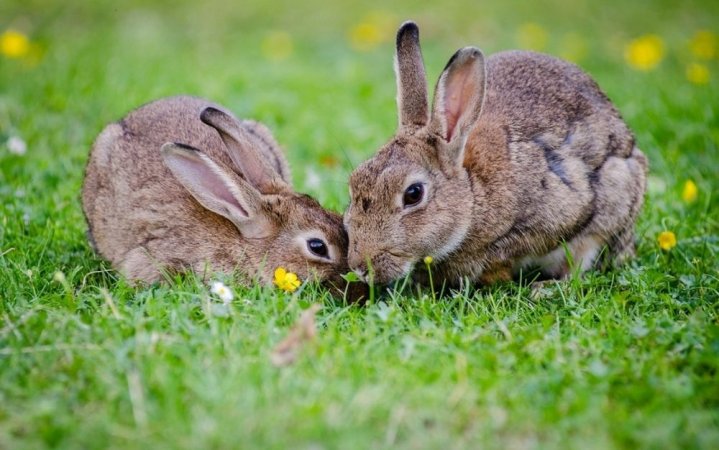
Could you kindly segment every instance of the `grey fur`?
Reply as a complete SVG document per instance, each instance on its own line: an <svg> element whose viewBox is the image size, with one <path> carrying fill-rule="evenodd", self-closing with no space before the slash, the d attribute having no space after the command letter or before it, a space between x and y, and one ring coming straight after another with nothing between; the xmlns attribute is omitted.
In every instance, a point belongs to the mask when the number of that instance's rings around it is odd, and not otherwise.
<svg viewBox="0 0 719 450"><path fill-rule="evenodd" d="M561 243L566 243L581 271L595 266L604 247L608 261L620 262L634 254L634 224L642 205L646 185L647 159L634 143L634 137L611 102L590 77L574 65L546 55L521 51L496 53L475 66L465 66L461 81L477 87L468 93L460 86L447 85L448 76L463 61L461 50L449 63L438 84L430 125L409 131L402 128L374 157L360 165L350 177L351 203L344 217L350 239L349 266L364 276L371 264L375 281L382 283L404 276L423 256L434 255L436 263L433 267L435 281L457 284L464 278L485 283L507 278L525 266L538 265L549 277L567 277L570 268ZM467 129L445 134L454 121L447 119L440 93L453 88L463 117L473 117L473 107L482 111ZM420 205L406 208L401 205L402 193L412 179L423 182L428 192ZM475 95L484 88L483 96Z"/></svg>
<svg viewBox="0 0 719 450"><path fill-rule="evenodd" d="M325 210L313 199L293 191L290 184L290 172L283 152L266 127L253 121L240 121L224 108L202 99L190 97L172 97L153 102L134 110L119 122L108 125L96 139L88 161L82 195L83 208L89 227L88 236L98 252L131 281L154 282L162 279L164 273L192 270L202 275L218 271L238 274L245 280L257 278L271 284L273 271L280 266L298 274L301 279L315 277L338 286L343 285L340 275L347 270L346 256L347 240L339 215ZM331 259L310 256L302 238L316 235L330 246ZM197 167L210 174L210 185L220 188L221 194L203 191L202 180L187 179L187 167ZM201 113L209 108L215 108L214 119L222 123L217 129L202 122ZM234 212L228 212L225 201L236 202ZM242 171L251 169L256 171L251 180Z"/></svg>

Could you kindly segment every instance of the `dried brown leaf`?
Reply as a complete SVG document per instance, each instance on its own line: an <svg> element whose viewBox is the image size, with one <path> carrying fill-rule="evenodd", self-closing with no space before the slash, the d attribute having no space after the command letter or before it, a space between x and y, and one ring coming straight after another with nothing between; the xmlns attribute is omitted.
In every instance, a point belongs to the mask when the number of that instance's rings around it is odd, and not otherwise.
<svg viewBox="0 0 719 450"><path fill-rule="evenodd" d="M322 307L318 304L314 304L304 311L303 311L299 318L286 337L280 342L279 342L270 355L270 359L273 365L280 367L288 366L294 363L301 350L304 346L315 338L316 334L315 315Z"/></svg>

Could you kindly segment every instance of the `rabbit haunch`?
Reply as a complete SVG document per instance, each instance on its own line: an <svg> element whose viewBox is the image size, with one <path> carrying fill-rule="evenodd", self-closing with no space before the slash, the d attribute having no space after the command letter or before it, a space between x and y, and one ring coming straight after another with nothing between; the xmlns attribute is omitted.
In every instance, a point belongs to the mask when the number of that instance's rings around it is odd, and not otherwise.
<svg viewBox="0 0 719 450"><path fill-rule="evenodd" d="M608 261L621 261L634 254L634 223L644 200L647 160L635 145L633 135L597 84L576 66L547 55L521 51L504 52L485 58L477 48L467 47L459 50L450 60L437 83L433 105L430 111L417 27L407 22L398 31L396 62L398 92L399 128L396 136L353 172L350 179L351 203L344 217L350 238L349 267L365 277L371 266L374 280L383 283L405 276L414 264L426 255L434 255L433 277L454 284L465 278L485 282L509 278L525 266L538 266L547 276L559 278L567 275L571 267L565 255L565 243L574 263L583 271L595 266L604 247ZM411 186L415 193L419 184L424 195L418 203L405 204L402 196Z"/></svg>

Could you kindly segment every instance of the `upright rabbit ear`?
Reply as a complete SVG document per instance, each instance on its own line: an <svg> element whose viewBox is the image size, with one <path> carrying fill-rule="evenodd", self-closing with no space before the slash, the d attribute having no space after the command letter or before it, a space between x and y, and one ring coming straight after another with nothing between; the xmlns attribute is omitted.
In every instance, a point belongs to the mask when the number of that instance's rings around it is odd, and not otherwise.
<svg viewBox="0 0 719 450"><path fill-rule="evenodd" d="M203 122L217 130L228 149L228 153L237 168L251 184L265 195L290 188L269 162L265 160L257 150L255 141L248 131L235 119L226 113L211 107L202 110L200 117Z"/></svg>
<svg viewBox="0 0 719 450"><path fill-rule="evenodd" d="M396 39L395 69L397 84L397 100L399 115L399 122L400 128L411 129L416 129L427 125L429 117L429 107L426 77L419 40L419 30L415 22L407 21L400 26Z"/></svg>
<svg viewBox="0 0 719 450"><path fill-rule="evenodd" d="M216 163L199 150L182 144L167 143L162 146L161 151L164 162L176 178L203 207L230 220L245 237L256 238L262 238L270 234L270 226L262 212L261 201L261 194L246 182L242 180L228 168L221 164Z"/></svg>
<svg viewBox="0 0 719 450"><path fill-rule="evenodd" d="M442 137L457 154L449 155L454 158L463 158L464 145L469 134L481 111L485 92L486 78L486 70L483 54L479 49L472 47L466 47L459 50L451 57L439 79L436 87L430 128L432 132Z"/></svg>

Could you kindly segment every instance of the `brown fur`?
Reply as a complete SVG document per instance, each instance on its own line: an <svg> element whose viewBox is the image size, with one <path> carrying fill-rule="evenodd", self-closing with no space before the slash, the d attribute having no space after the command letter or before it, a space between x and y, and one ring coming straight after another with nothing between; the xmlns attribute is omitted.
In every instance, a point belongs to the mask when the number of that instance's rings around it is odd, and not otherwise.
<svg viewBox="0 0 719 450"><path fill-rule="evenodd" d="M229 112L205 100L189 97L174 97L156 101L133 111L120 121L107 126L96 140L87 166L82 198L90 236L97 251L132 281L154 282L160 280L163 272L191 270L203 275L216 271L239 274L245 279L257 277L265 283L270 284L275 268L282 266L304 280L313 277L342 286L340 275L347 270L346 254L347 238L340 215L324 210L314 199L291 190L289 169L283 153L267 128L253 121L238 121ZM239 195L240 203L236 210L248 212L251 220L240 217L239 225L203 206L169 167L167 157L172 157L173 152L180 156L179 161L207 161L219 170ZM309 237L322 238L330 248L331 259L325 260L309 254L304 240ZM251 184L239 164L246 170L254 166L261 175ZM203 114L208 107L218 109L214 119ZM162 145L168 142L179 142L180 146ZM228 130L234 137L228 137L220 130Z"/></svg>
<svg viewBox="0 0 719 450"><path fill-rule="evenodd" d="M575 263L584 271L594 266L599 252L605 247L610 260L622 261L634 253L633 229L645 192L647 160L635 146L633 135L612 104L590 77L572 64L541 54L519 51L502 52L485 59L479 50L470 47L459 50L448 64L437 85L432 115L424 127L400 127L396 136L350 176L351 203L344 217L350 239L349 266L364 276L371 264L375 281L382 283L404 276L419 259L429 254L435 257L436 278L456 285L464 276L475 282L506 278L506 270L492 275L496 267L510 267L515 272L526 266L539 266L549 277L566 277L570 269L562 243L566 242ZM413 180L425 183L425 199L416 207L402 207L402 193ZM397 58L417 56L420 60L398 65L408 67L421 65L418 36L415 51L397 49ZM417 117L416 102L398 101L401 116ZM397 97L402 100L409 94L400 92Z"/></svg>

